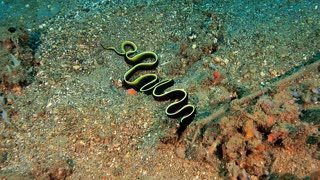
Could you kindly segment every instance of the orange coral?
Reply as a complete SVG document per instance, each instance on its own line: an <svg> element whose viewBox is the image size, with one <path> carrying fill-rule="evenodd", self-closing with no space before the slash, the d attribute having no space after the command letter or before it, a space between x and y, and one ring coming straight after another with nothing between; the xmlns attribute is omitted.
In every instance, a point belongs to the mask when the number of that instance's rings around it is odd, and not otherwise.
<svg viewBox="0 0 320 180"><path fill-rule="evenodd" d="M251 120L246 121L244 126L245 136L246 139L250 139L254 136L255 130L254 123L253 125L253 120L249 119Z"/></svg>

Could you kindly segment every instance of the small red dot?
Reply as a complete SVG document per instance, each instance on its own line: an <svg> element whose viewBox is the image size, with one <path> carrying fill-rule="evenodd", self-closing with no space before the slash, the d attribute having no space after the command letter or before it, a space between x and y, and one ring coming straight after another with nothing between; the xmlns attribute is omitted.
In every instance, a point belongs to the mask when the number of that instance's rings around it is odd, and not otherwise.
<svg viewBox="0 0 320 180"><path fill-rule="evenodd" d="M214 72L213 75L214 78L220 78L220 74L218 72Z"/></svg>

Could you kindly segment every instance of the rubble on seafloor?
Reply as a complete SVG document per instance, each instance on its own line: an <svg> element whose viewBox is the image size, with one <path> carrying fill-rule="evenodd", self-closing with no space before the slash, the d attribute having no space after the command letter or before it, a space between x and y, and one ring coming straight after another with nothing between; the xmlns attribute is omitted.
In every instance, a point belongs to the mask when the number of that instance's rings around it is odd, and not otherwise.
<svg viewBox="0 0 320 180"><path fill-rule="evenodd" d="M309 65L304 66L299 70L292 73L286 77L280 78L268 87L233 101L229 98L225 98L221 110L214 110L212 115L196 122L195 130L187 132L190 136L195 133L191 142L187 146L189 147L195 144L201 144L197 151L197 155L187 154L184 156L194 159L204 159L211 164L221 163L226 176L234 178L260 177L284 178L291 174L280 174L285 169L292 168L292 173L299 176L306 168L311 171L318 168L314 166L301 168L296 166L294 158L298 156L305 157L297 163L303 166L304 163L313 164L320 159L319 136L319 122L320 116L318 103L319 99L319 88L315 86L314 76L310 75L319 73L319 68L320 63L318 59L312 60ZM230 94L229 92L225 92L223 96Z"/></svg>

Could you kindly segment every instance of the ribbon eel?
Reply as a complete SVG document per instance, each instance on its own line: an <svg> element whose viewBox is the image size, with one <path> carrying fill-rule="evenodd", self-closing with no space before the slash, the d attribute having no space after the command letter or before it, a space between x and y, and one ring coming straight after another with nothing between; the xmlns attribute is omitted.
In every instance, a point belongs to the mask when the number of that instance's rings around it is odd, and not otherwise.
<svg viewBox="0 0 320 180"><path fill-rule="evenodd" d="M158 55L151 51L146 51L138 54L134 54L137 52L137 47L132 41L126 41L121 44L121 50L119 51L114 47L109 47L105 49L112 50L119 55L124 57L126 62L133 66L123 76L124 81L124 86L128 88L133 88L138 91L143 92L147 94L152 94L155 99L159 101L174 100L174 101L166 107L165 112L168 117L176 119L181 117L180 122L180 126L177 131L179 137L189 124L193 121L196 111L195 105L188 104L188 93L183 89L175 89L168 91L164 91L168 88L174 84L173 79L168 79L160 81L156 74L143 74L131 82L130 79L137 71L142 70L148 70L155 69L158 64ZM154 60L151 62L144 62L142 61L149 58Z"/></svg>

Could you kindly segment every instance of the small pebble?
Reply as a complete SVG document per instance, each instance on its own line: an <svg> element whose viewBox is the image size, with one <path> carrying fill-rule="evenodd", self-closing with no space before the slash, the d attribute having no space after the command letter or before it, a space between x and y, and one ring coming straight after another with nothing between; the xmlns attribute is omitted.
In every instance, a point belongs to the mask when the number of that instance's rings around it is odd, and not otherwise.
<svg viewBox="0 0 320 180"><path fill-rule="evenodd" d="M216 63L224 62L223 61L223 59L219 57L212 56L213 61Z"/></svg>
<svg viewBox="0 0 320 180"><path fill-rule="evenodd" d="M39 29L44 29L42 28L46 27L46 24L42 23L44 24L40 24L39 27Z"/></svg>
<svg viewBox="0 0 320 180"><path fill-rule="evenodd" d="M74 65L73 68L75 70L81 70L81 66L78 65Z"/></svg>
<svg viewBox="0 0 320 180"><path fill-rule="evenodd" d="M273 69L269 69L269 72L272 77L276 77L279 76L278 72L277 71Z"/></svg>
<svg viewBox="0 0 320 180"><path fill-rule="evenodd" d="M318 98L316 97L312 97L311 100L311 102L315 103L313 104L318 104Z"/></svg>
<svg viewBox="0 0 320 180"><path fill-rule="evenodd" d="M320 94L320 92L319 88L311 88L311 91L316 94Z"/></svg>
<svg viewBox="0 0 320 180"><path fill-rule="evenodd" d="M295 89L292 93L293 97L298 98L301 96L299 94Z"/></svg>
<svg viewBox="0 0 320 180"><path fill-rule="evenodd" d="M185 149L186 151L185 147L177 147L175 151L177 156L180 158L184 159L186 155L185 154Z"/></svg>

